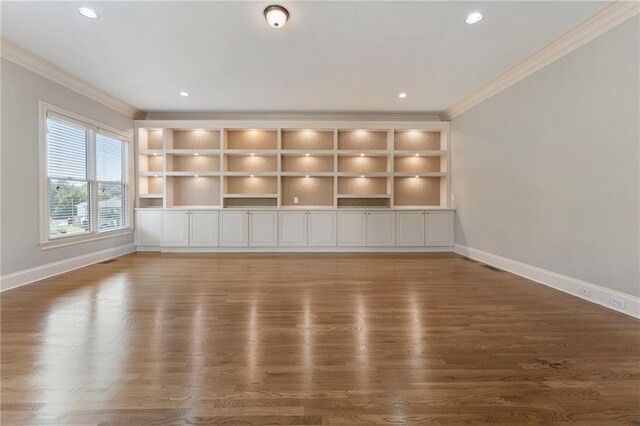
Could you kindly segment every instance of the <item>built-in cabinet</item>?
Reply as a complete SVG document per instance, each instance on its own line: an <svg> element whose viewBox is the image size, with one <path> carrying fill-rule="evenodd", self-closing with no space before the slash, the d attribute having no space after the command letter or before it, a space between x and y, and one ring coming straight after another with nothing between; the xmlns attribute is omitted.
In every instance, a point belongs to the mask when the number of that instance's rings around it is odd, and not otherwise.
<svg viewBox="0 0 640 426"><path fill-rule="evenodd" d="M253 247L265 249L307 247L328 248L389 247L452 247L454 243L453 236L453 211L395 210L374 209L368 210L260 210L226 209L214 210L150 209L136 209L136 241L138 246L153 249L168 248L245 248L249 250Z"/></svg>
<svg viewBox="0 0 640 426"><path fill-rule="evenodd" d="M189 245L189 212L185 211L171 211L162 213L162 245L167 246L184 247Z"/></svg>
<svg viewBox="0 0 640 426"><path fill-rule="evenodd" d="M160 246L162 241L162 211L152 210L138 210L135 217L136 239L137 246Z"/></svg>
<svg viewBox="0 0 640 426"><path fill-rule="evenodd" d="M248 213L250 229L249 230L249 246L254 247L274 247L278 245L278 227L277 225L278 215L277 211L249 211Z"/></svg>
<svg viewBox="0 0 640 426"><path fill-rule="evenodd" d="M440 212L434 211L432 212L425 212L426 219L426 245L431 246L451 246L454 244L453 219L453 214L449 212Z"/></svg>
<svg viewBox="0 0 640 426"><path fill-rule="evenodd" d="M421 211L398 211L396 214L396 242L398 246L409 247L419 247L425 245L425 212Z"/></svg>
<svg viewBox="0 0 640 426"><path fill-rule="evenodd" d="M192 211L190 214L190 230L189 245L193 247L213 247L218 246L219 220L219 214L217 211L213 212L209 211Z"/></svg>
<svg viewBox="0 0 640 426"><path fill-rule="evenodd" d="M329 247L336 246L337 241L336 232L336 228L337 216L335 211L310 211L308 214L308 246L313 247Z"/></svg>
<svg viewBox="0 0 640 426"><path fill-rule="evenodd" d="M248 211L220 211L220 247L247 247L249 240Z"/></svg>

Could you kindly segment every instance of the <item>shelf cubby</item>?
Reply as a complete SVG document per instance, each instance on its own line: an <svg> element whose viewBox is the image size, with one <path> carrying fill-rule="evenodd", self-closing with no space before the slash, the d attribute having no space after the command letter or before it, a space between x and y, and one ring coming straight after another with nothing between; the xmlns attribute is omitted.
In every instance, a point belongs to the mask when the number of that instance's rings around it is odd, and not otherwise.
<svg viewBox="0 0 640 426"><path fill-rule="evenodd" d="M141 208L162 208L163 206L163 199L162 197L158 197L150 198L140 197L138 207Z"/></svg>
<svg viewBox="0 0 640 426"><path fill-rule="evenodd" d="M442 133L439 131L415 130L396 130L394 133L394 149L398 151L431 151L446 150L447 148L443 142Z"/></svg>
<svg viewBox="0 0 640 426"><path fill-rule="evenodd" d="M232 150L276 150L278 147L278 136L276 130L242 129L235 130L226 130L226 144L225 149Z"/></svg>
<svg viewBox="0 0 640 426"><path fill-rule="evenodd" d="M147 175L151 173L156 174L163 174L163 158L161 153L155 152L151 154L138 154L138 172L142 175Z"/></svg>
<svg viewBox="0 0 640 426"><path fill-rule="evenodd" d="M390 198L386 196L384 197L342 197L338 198L337 203L337 208L389 208L391 203Z"/></svg>
<svg viewBox="0 0 640 426"><path fill-rule="evenodd" d="M163 186L164 182L163 178L160 172L158 175L152 176L139 176L139 186L138 191L140 196L162 196L163 192Z"/></svg>
<svg viewBox="0 0 640 426"><path fill-rule="evenodd" d="M435 156L411 155L409 156L395 156L394 161L394 172L403 173L411 173L418 174L422 173L447 172L447 156Z"/></svg>
<svg viewBox="0 0 640 426"><path fill-rule="evenodd" d="M220 206L220 177L204 176L173 176L167 178L167 207L206 206Z"/></svg>
<svg viewBox="0 0 640 426"><path fill-rule="evenodd" d="M160 151L163 149L163 129L139 129L138 136L138 149L140 152L153 150Z"/></svg>
<svg viewBox="0 0 640 426"><path fill-rule="evenodd" d="M277 207L277 196L253 197L232 197L224 196L223 207L226 208L239 208L262 207Z"/></svg>
<svg viewBox="0 0 640 426"><path fill-rule="evenodd" d="M339 196L365 196L374 195L389 194L388 182L386 177L341 177L338 177L338 192Z"/></svg>
<svg viewBox="0 0 640 426"><path fill-rule="evenodd" d="M372 150L383 151L388 149L388 132L385 130L338 130L338 150L355 151L370 151Z"/></svg>
<svg viewBox="0 0 640 426"><path fill-rule="evenodd" d="M216 172L220 172L220 159L219 155L181 154L167 154L167 172L192 172L197 173Z"/></svg>
<svg viewBox="0 0 640 426"><path fill-rule="evenodd" d="M250 175L250 174L260 172L277 172L277 155L250 155L245 154L239 155L234 154L230 155L228 153L225 157L225 163L224 172L243 172Z"/></svg>
<svg viewBox="0 0 640 426"><path fill-rule="evenodd" d="M334 184L333 177L322 177L312 176L306 177L281 177L281 200L282 206L289 207L301 206L314 207L332 207L334 203L334 198L333 194ZM298 203L293 199L298 197Z"/></svg>
<svg viewBox="0 0 640 426"><path fill-rule="evenodd" d="M446 205L446 177L394 177L394 206L437 207Z"/></svg>
<svg viewBox="0 0 640 426"><path fill-rule="evenodd" d="M243 195L260 194L277 194L277 177L273 176L225 176L224 179L225 194Z"/></svg>
<svg viewBox="0 0 640 426"><path fill-rule="evenodd" d="M331 156L325 155L316 155L310 154L309 156L303 155L283 155L281 158L281 162L282 172L303 173L312 173L316 172L325 173L334 171L334 158L332 154Z"/></svg>
<svg viewBox="0 0 640 426"><path fill-rule="evenodd" d="M282 129L282 150L334 150L334 130L312 130L304 129L302 130Z"/></svg>
<svg viewBox="0 0 640 426"><path fill-rule="evenodd" d="M204 129L175 129L167 132L167 150L216 150L220 149L220 130Z"/></svg>
<svg viewBox="0 0 640 426"><path fill-rule="evenodd" d="M388 156L383 156L352 154L348 155L340 154L338 157L338 172L359 173L386 173L388 170Z"/></svg>

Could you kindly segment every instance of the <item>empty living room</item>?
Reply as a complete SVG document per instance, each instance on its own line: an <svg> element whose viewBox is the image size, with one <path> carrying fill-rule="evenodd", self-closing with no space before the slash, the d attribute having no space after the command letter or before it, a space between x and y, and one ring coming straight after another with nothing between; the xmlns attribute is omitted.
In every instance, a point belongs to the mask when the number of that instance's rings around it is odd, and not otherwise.
<svg viewBox="0 0 640 426"><path fill-rule="evenodd" d="M4 425L421 425L442 424L640 426L640 0L472 1L170 1L1 1L0 6L0 423Z"/></svg>

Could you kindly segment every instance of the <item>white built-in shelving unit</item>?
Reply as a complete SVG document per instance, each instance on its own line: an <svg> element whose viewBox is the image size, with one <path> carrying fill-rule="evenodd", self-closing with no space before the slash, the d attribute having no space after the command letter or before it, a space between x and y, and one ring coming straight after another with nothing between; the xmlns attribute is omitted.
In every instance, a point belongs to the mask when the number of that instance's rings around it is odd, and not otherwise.
<svg viewBox="0 0 640 426"><path fill-rule="evenodd" d="M448 123L436 122L408 123L328 123L324 122L286 123L252 123L195 121L137 121L137 208L237 209L266 208L291 209L444 209L449 207L450 162L448 136Z"/></svg>

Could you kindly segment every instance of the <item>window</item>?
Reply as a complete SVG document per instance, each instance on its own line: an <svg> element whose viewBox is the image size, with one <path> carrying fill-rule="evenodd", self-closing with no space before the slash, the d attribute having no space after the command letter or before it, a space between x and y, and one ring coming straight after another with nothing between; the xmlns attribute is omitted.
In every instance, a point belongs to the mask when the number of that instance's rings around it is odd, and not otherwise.
<svg viewBox="0 0 640 426"><path fill-rule="evenodd" d="M130 222L128 172L129 143L128 138L115 132L106 130L89 121L65 115L48 107L44 107L44 147L42 151L44 159L44 176L46 191L43 191L43 226L41 242L43 246L64 244L109 236L131 230Z"/></svg>

